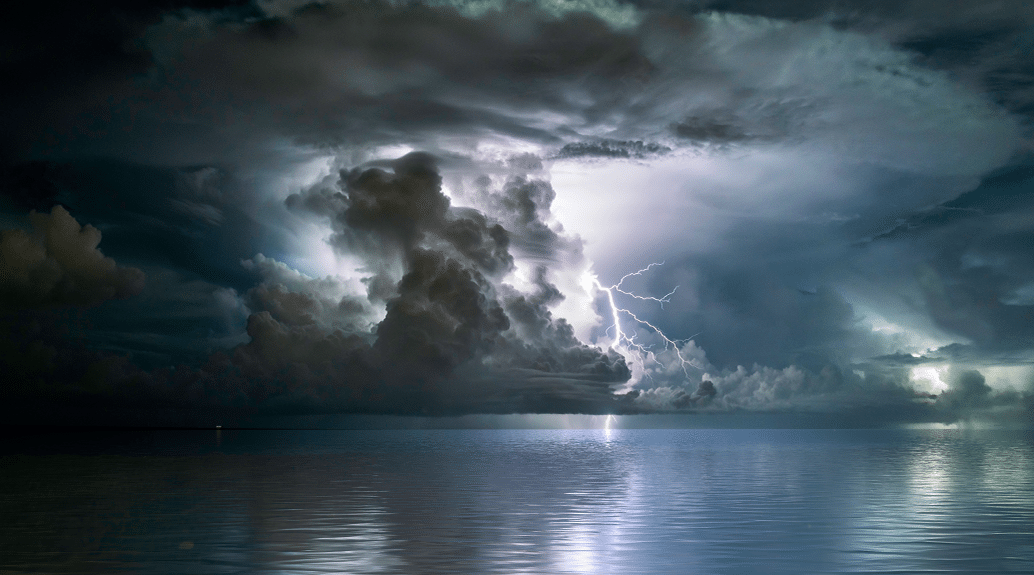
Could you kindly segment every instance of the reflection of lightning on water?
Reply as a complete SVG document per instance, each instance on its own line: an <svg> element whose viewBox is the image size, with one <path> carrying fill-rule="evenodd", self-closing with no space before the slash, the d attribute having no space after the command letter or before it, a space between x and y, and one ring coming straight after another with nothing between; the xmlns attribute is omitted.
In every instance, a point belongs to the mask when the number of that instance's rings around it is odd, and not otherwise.
<svg viewBox="0 0 1034 575"><path fill-rule="evenodd" d="M651 354L650 350L645 346L635 341L635 333L629 334L624 331L621 326L621 314L628 316L636 324L647 327L659 336L664 341L665 349L671 348L674 352L685 376L689 379L688 367L703 370L694 360L684 358L680 347L698 334L685 339L675 340L668 337L657 327L649 322L638 317L632 311L618 306L615 300L615 292L640 300L657 302L662 308L676 292L678 285L663 297L642 296L622 289L622 283L632 276L640 276L655 266L663 265L663 262L652 263L645 268L625 275L616 284L604 287L595 276L593 281L597 289L606 293L613 320L614 341L611 347L620 353L625 351L636 356L636 360L642 365ZM608 336L611 328L607 329Z"/></svg>

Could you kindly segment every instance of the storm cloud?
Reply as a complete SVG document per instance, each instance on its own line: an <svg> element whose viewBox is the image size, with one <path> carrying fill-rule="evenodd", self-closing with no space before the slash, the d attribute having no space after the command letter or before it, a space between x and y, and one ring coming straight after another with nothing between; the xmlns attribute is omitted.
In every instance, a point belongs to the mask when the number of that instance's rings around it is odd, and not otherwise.
<svg viewBox="0 0 1034 575"><path fill-rule="evenodd" d="M360 255L370 262L367 277L350 287L333 278L313 279L261 254L242 264L261 273L265 280L246 294L244 300L255 311L247 321L248 343L234 349L231 362L249 384L267 382L259 388L273 398L260 397L267 409L318 409L356 412L445 414L449 413L610 409L614 388L631 376L622 356L580 343L564 320L553 318L547 306L564 297L547 281L545 268L538 268L535 291L526 294L500 280L515 265L507 249L510 232L475 209L454 209L441 190L441 180L432 155L414 152L390 163L390 171L380 168L341 170L337 203L312 201L327 190L314 188L288 198L286 204L332 221L336 231L327 241L340 252ZM517 221L543 225L533 215Z"/></svg>
<svg viewBox="0 0 1034 575"><path fill-rule="evenodd" d="M111 299L127 298L140 292L144 283L144 274L139 269L120 267L110 258L106 257L97 249L103 234L91 225L81 226L62 206L56 206L50 214L30 213L29 219L33 229L31 234L17 228L0 232L0 305L8 309L18 309L54 306L92 306Z"/></svg>
<svg viewBox="0 0 1034 575"><path fill-rule="evenodd" d="M0 152L0 309L5 370L16 375L17 405L117 421L161 412L166 422L210 412L249 414L357 413L450 415L468 413L782 413L847 418L859 425L977 422L1029 425L1034 388L1034 232L1030 8L1024 2L982 3L702 2L583 0L564 2L168 1L147 3L96 2L60 11L26 5L12 11L3 36L5 89Z"/></svg>

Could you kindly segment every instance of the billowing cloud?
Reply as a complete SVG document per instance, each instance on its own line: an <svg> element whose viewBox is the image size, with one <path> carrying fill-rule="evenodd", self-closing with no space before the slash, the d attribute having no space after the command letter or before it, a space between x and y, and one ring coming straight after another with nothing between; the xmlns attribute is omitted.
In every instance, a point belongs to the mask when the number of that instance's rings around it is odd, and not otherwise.
<svg viewBox="0 0 1034 575"><path fill-rule="evenodd" d="M107 300L128 297L140 291L144 283L144 274L138 269L118 266L115 261L104 256L97 248L101 240L101 232L91 225L81 226L62 206L55 206L50 214L31 213L29 217L33 230L32 234L19 229L4 230L0 236L0 305L8 309L18 309L68 305L94 305Z"/></svg>
<svg viewBox="0 0 1034 575"><path fill-rule="evenodd" d="M871 424L977 420L1021 421L1030 410L1034 371L1032 227L1030 7L1024 2L943 4L918 0L883 6L852 2L482 1L172 1L136 7L93 3L51 15L29 5L12 14L2 71L16 89L0 95L8 113L0 122L0 227L14 228L26 212L64 205L85 227L60 208L33 216L34 231L4 231L0 264L6 364L23 391L49 389L40 405L83 402L134 414L143 404L177 413L196 407L266 412L459 413L493 412L854 414L852 421ZM624 277L620 292L603 289Z"/></svg>
<svg viewBox="0 0 1034 575"><path fill-rule="evenodd" d="M255 312L248 320L249 343L237 349L233 359L247 377L275 381L289 389L309 389L300 397L319 398L336 410L417 413L529 410L610 410L613 387L626 381L630 374L622 357L581 343L565 320L553 317L548 307L564 298L556 286L548 283L546 267L537 268L534 292L525 294L504 281L515 265L508 248L511 237L546 231L534 198L548 211L548 184L512 179L498 201L524 200L525 209L508 222L512 231L473 208L453 208L444 193L434 157L415 152L389 163L391 171L380 168L343 170L335 192L319 186L287 198L287 206L326 218L333 231L327 241L343 254L359 255L369 264L361 269L365 299L344 293L339 280L310 278L262 255L243 263L261 271L266 280L246 295ZM369 318L370 308L383 305L380 321L365 324L347 318ZM539 238L540 245L547 246L551 238Z"/></svg>
<svg viewBox="0 0 1034 575"><path fill-rule="evenodd" d="M258 254L253 258L241 262L246 269L258 271L264 280L246 293L245 301L250 308L257 312L267 311L275 321L291 326L320 325L329 328L342 328L353 332L367 329L376 322L378 314L366 300L362 284L358 282L348 282L336 277L312 278L262 254Z"/></svg>

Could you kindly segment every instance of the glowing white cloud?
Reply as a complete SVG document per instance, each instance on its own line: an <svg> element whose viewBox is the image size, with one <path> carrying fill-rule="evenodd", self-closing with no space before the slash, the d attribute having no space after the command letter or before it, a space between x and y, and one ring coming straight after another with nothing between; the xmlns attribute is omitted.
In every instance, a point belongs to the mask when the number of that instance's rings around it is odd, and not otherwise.
<svg viewBox="0 0 1034 575"><path fill-rule="evenodd" d="M910 380L917 390L932 394L939 394L947 390L949 386L942 378L947 374L950 366L944 365L937 366L927 365L914 367L910 371Z"/></svg>

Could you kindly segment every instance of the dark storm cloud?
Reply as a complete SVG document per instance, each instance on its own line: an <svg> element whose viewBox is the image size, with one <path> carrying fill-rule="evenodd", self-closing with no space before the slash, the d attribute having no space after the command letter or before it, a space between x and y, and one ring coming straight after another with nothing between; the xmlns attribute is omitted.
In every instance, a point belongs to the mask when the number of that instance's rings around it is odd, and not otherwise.
<svg viewBox="0 0 1034 575"><path fill-rule="evenodd" d="M4 361L25 395L132 412L138 406L302 412L439 413L534 411L623 412L737 410L866 413L872 421L948 421L1030 407L1029 394L1005 391L988 368L1025 365L1034 346L1030 161L1021 158L997 173L1031 125L1030 9L1025 4L798 2L637 2L641 10L606 2L479 5L372 2L84 3L59 11L45 5L15 8L2 39L5 117L0 121L0 206L7 218L60 205L103 232L104 259L83 240L75 259L37 250L21 236L4 236L4 305L20 308L6 316ZM594 272L637 269L656 253L668 264L637 286L652 294L680 290L663 309L640 300L628 306L675 338L694 368L678 364L675 351L638 333L658 359L625 395L613 395L640 367L575 338L576 283ZM571 230L604 228L616 247L591 263L582 240L551 212L572 190L549 178L553 163L580 168L658 164L657 178L641 188L606 182L564 216ZM917 395L910 370L942 364L954 365L944 393ZM592 207L617 201L622 193L646 207L641 218L615 210L597 222L579 221ZM149 280L142 290L129 279L126 265L145 269ZM318 277L355 264L359 278ZM107 269L99 275L74 267L73 259ZM672 164L697 166L664 182ZM436 152L377 162L414 148ZM585 315L610 313L601 297ZM609 318L593 332L603 341Z"/></svg>
<svg viewBox="0 0 1034 575"><path fill-rule="evenodd" d="M771 86L762 65L746 75L730 69L721 51L738 40L724 36L727 23L751 30L729 54L741 52L749 70L760 49L774 49L776 69L785 43L766 41L767 20L723 21L702 10L714 8L705 3L688 10L646 9L642 25L614 26L607 13L629 8L590 3L559 11L557 6L505 2L498 10L470 11L472 6L331 2L292 9L274 2L262 4L266 16L240 9L168 11L158 23L141 17L129 21L153 23L122 31L121 45L132 46L140 64L101 76L77 90L77 98L56 100L43 94L23 107L52 135L43 139L27 133L37 154L92 153L180 163L253 160L270 136L321 146L364 147L405 142L423 149L435 149L445 136L478 138L512 137L553 147L560 157L646 158L676 146L794 138L821 125L828 94L817 87ZM893 74L908 76L893 57L877 53L872 61L859 57L856 85L865 85ZM787 33L789 40L828 44L818 23ZM729 12L756 13L748 4ZM817 17L828 9L824 4L810 9Z"/></svg>
<svg viewBox="0 0 1034 575"><path fill-rule="evenodd" d="M1000 368L1029 366L1033 343L1026 289L1034 275L1028 252L1034 241L1027 213L1031 187L1028 170L1020 165L994 173L969 192L913 215L894 231L867 242L851 241L855 234L880 219L885 206L869 210L859 203L859 217L841 222L799 222L791 228L752 220L746 225L729 229L722 239L723 247L651 270L646 292L664 293L677 283L681 289L656 322L671 337L693 337L696 346L708 351L705 359L693 345L682 352L699 360L704 373L694 372L685 384L679 372L654 371L637 401L646 409L701 411L693 398L694 380L711 379L716 392L709 408L783 409L801 412L870 410L869 421L922 421L947 423L991 418L1022 425L1030 403L1030 379L1021 368L1010 386L987 386L984 375ZM914 391L915 368L953 366L944 394ZM889 331L871 317L874 308L852 304L845 295L867 298L876 293L893 301L898 310L887 318L900 324ZM924 340L916 335L939 331L972 344L934 345L945 336Z"/></svg>
<svg viewBox="0 0 1034 575"><path fill-rule="evenodd" d="M817 110L815 104L807 99L783 98L772 100L753 101L748 97L733 95L725 106L711 109L704 108L670 125L670 132L680 139L700 145L724 146L740 143L761 143L793 140L804 130Z"/></svg>
<svg viewBox="0 0 1034 575"><path fill-rule="evenodd" d="M602 158L641 159L664 154L670 152L672 148L652 142L632 141L602 140L597 142L577 142L564 145L556 154L556 158L564 159L571 158Z"/></svg>
<svg viewBox="0 0 1034 575"><path fill-rule="evenodd" d="M440 192L441 179L430 156L423 154L413 154L400 159L394 167L394 175L379 169L354 170L347 174L344 185L348 204L342 213L336 215L344 225L342 233L330 241L340 244L343 250L375 251L385 242L396 244L405 256L409 256L428 233L437 232L444 228L450 201Z"/></svg>
<svg viewBox="0 0 1034 575"><path fill-rule="evenodd" d="M111 299L126 298L140 292L144 284L144 274L138 269L118 266L113 259L104 256L98 249L102 233L92 226L82 226L63 208L57 205L50 214L30 213L29 217L33 230L31 234L19 229L0 231L0 309L13 310L54 306L91 306Z"/></svg>
<svg viewBox="0 0 1034 575"><path fill-rule="evenodd" d="M484 181L481 193L489 198L496 212L501 215L513 241L515 250L523 256L539 262L556 262L564 256L560 254L576 252L579 248L574 241L563 237L544 220L549 213L556 194L553 188L547 181L536 179L529 179L523 176L510 176L504 183L501 190L495 191L489 189Z"/></svg>
<svg viewBox="0 0 1034 575"><path fill-rule="evenodd" d="M418 250L412 254L409 269L398 284L399 295L388 301L386 318L377 326L377 341L373 350L387 363L395 364L408 377L441 377L449 375L459 365L490 351L499 335L509 327L509 321L498 302L482 293L489 289L488 281L475 270L433 251Z"/></svg>
<svg viewBox="0 0 1034 575"><path fill-rule="evenodd" d="M905 217L899 225L874 239L873 244L886 244L893 250L909 250L918 261L914 271L924 308L941 328L970 340L978 347L990 352L1033 348L1034 341L1034 300L1028 294L1034 281L1034 223L1034 173L1028 160L990 174L975 188L952 200Z"/></svg>
<svg viewBox="0 0 1034 575"><path fill-rule="evenodd" d="M240 14L254 13L246 0L149 0L140 2L123 0L99 0L90 2L16 3L6 7L4 21L0 25L0 52L5 55L0 64L0 73L5 79L5 88L0 90L0 104L6 110L21 110L18 114L6 113L0 117L0 125L6 137L0 143L0 163L23 159L28 148L42 143L53 144L66 138L67 122L85 107L100 116L94 119L78 114L81 129L90 125L102 131L102 121L111 119L111 111L90 96L104 93L131 76L144 73L154 63L150 53L138 40L146 27L160 21L165 11L185 8L230 10Z"/></svg>
<svg viewBox="0 0 1034 575"><path fill-rule="evenodd" d="M234 386L228 379L210 385L221 393L200 397L188 391L191 384L205 374L178 362L195 362L199 355L211 353L216 336L227 337L233 346L241 311L231 290L196 280L188 282L166 270L156 269L146 278L140 269L121 266L97 250L103 236L95 227L80 224L63 208L57 205L50 214L29 214L34 233L4 229L0 249L0 364L4 375L4 423L182 424L185 420L178 416L155 420L150 417L163 410L220 409L227 407L226 385Z"/></svg>
<svg viewBox="0 0 1034 575"><path fill-rule="evenodd" d="M250 308L256 311L266 311L276 320L287 325L315 325L319 316L329 314L335 307L349 310L348 302L344 300L336 305L314 294L289 291L283 284L262 284L249 291L247 300Z"/></svg>
<svg viewBox="0 0 1034 575"><path fill-rule="evenodd" d="M347 254L365 254L378 281L367 281L371 300L384 300L386 313L373 330L363 332L354 324L321 325L317 318L329 316L327 300L301 290L268 281L247 294L259 311L249 318L247 331L252 341L236 350L233 361L246 376L291 391L271 403L308 409L414 413L594 410L609 409L613 386L627 380L630 374L621 356L582 344L564 320L553 318L547 307L563 297L547 280L544 268L537 273L535 293L525 295L492 279L514 265L507 248L510 232L475 210L453 208L441 189L441 179L433 156L415 152L390 163L391 172L378 168L343 170L335 193L322 186L287 198L286 204L332 219L336 231L329 242ZM523 217L516 218L526 226L539 222L532 194L519 195L531 203ZM335 313L359 312L363 305L342 299ZM396 280L391 275L397 264L403 272ZM268 267L268 258L258 262Z"/></svg>
<svg viewBox="0 0 1034 575"><path fill-rule="evenodd" d="M7 166L0 173L0 193L12 208L24 210L46 211L58 203L58 197L61 191L59 187L48 174L54 169L51 163L43 161L30 161Z"/></svg>
<svg viewBox="0 0 1034 575"><path fill-rule="evenodd" d="M470 6L336 2L310 4L291 10L290 3L218 8L218 3L167 2L142 8L123 5L76 9L66 19L98 32L69 34L52 49L80 54L90 60L88 80L76 74L58 74L77 96L56 98L50 94L64 93L39 78L25 77L26 86L41 88L16 106L30 122L15 131L40 154L63 154L85 149L94 154L149 154L160 159L245 158L257 152L266 136L275 135L320 146L342 144L356 146L403 141L433 147L443 134L473 137L505 135L552 145L568 156L638 157L662 151L672 143L612 137L601 145L584 137L604 130L628 136L643 130L699 143L773 139L788 136L822 115L814 95L753 84L757 72L738 77L708 47L728 39L710 36L712 10L808 23L843 14L850 30L871 31L871 22L894 22L894 40L919 42L933 34L947 34L970 18L985 26L994 18L977 10L949 11L930 3L915 2L893 8L847 3L748 2L680 4L646 3L641 27L615 27L606 14L628 6L585 3L558 14L556 6L510 3L473 13ZM12 65L28 71L66 64L69 59L18 51ZM995 86L1007 85L1020 60L1015 58L997 66ZM875 59L871 72L906 75L895 62ZM682 83L695 79L701 93L686 93ZM974 54L1002 53L997 43ZM758 19L745 26L764 30L766 20ZM28 126L42 124L45 138ZM715 105L733 101L731 110Z"/></svg>
<svg viewBox="0 0 1034 575"><path fill-rule="evenodd" d="M675 283L689 289L693 303L676 299L656 321L667 333L683 338L686 327L700 333L694 340L709 353L700 363L708 370L704 380L690 378L684 387L664 387L671 375L656 372L614 410L629 413L657 410L694 411L714 409L785 410L816 413L856 410L861 422L864 410L874 410L870 424L909 421L953 422L984 415L991 409L1004 409L1012 418L1026 395L995 392L996 400L967 407L958 402L931 404L913 391L904 364L918 365L942 357L939 352L923 361L895 352L896 341L879 336L835 287L823 283L811 268L831 267L830 259L852 259L865 252L865 244L852 244L851 235L864 228L855 221L839 223L834 220L792 225L794 234L777 225L755 222L755 235L732 229L726 239L736 239L727 250L666 265L649 281L647 292L668 291ZM491 360L497 365L508 365L504 359L561 374L572 370L563 363L575 358L554 358L558 341L567 340L573 349L578 343L573 337L557 338L559 320L551 322L549 309L538 303L554 300L559 292L546 279L541 267L534 280L538 294L502 293L500 300L512 324L503 341L515 334L520 338L495 347ZM555 246L560 236L545 226L541 206L547 213L555 193L546 183L520 177L504 178L499 189L487 177L479 183L480 195L506 217L505 228L514 239L520 236L548 238L545 247ZM498 389L485 406L509 396L513 405L546 405L541 398L517 400ZM834 249L812 253L801 247L835 239ZM874 367L852 363L856 357L879 356ZM321 203L342 210L348 203L340 198L328 203L324 190ZM551 347L545 349L532 343L546 330ZM588 394L583 397L586 406L601 405ZM882 206L866 218L882 218ZM569 364L584 370L587 362Z"/></svg>
<svg viewBox="0 0 1034 575"><path fill-rule="evenodd" d="M733 0L716 2L700 2L693 8L735 12L796 21L825 20L842 29L877 33L892 40L903 50L913 53L924 66L948 70L966 81L980 84L995 101L1025 118L1028 129L1034 106L1034 92L1031 88L1034 72L1029 56L1034 43L1029 24L1032 13L1029 3L1017 0L996 3L992 6L977 2L940 2L923 0L889 3L823 0L811 2ZM664 2L645 4L667 6Z"/></svg>
<svg viewBox="0 0 1034 575"><path fill-rule="evenodd" d="M506 335L507 344L500 354L493 358L495 363L512 368L533 367L542 372L553 374L580 374L597 378L602 382L620 383L628 380L630 373L623 358L611 349L605 354L601 354L598 349L585 345L576 338L570 325L562 318L554 318L547 307L563 297L557 288L545 280L545 268L539 267L536 274L536 292L527 296L510 289L503 299L503 305L515 323L515 330Z"/></svg>
<svg viewBox="0 0 1034 575"><path fill-rule="evenodd" d="M198 162L214 158L239 159L259 152L264 139L272 134L319 146L331 144L365 145L403 140L431 145L445 132L472 137L503 134L533 141L555 142L557 125L606 121L622 104L621 94L650 76L652 69L635 36L615 30L587 12L571 12L557 18L527 5L515 4L472 20L450 6L429 7L415 4L341 2L311 5L262 18L239 11L172 10L145 30L138 26L118 39L133 48L139 63L74 84L80 90L75 98L54 98L41 90L38 102L23 102L51 136L40 141L26 126L14 126L41 154L110 153L148 160ZM541 110L566 116L551 126L532 119Z"/></svg>
<svg viewBox="0 0 1034 575"><path fill-rule="evenodd" d="M1024 425L1024 419L1029 420L1031 408L1034 404L1034 392L1030 389L995 389L991 387L981 369L1004 364L1000 363L985 364L968 362L953 365L944 358L914 358L914 362L902 361L898 358L873 358L873 363L857 365L865 372L866 380L886 382L888 394L897 394L900 402L908 401L923 420L944 423L997 420L1001 423L1017 423ZM906 377L903 368L924 364L936 366L945 389L931 391L913 390L895 383ZM974 369L963 365L977 365L979 369ZM938 353L946 351L942 348Z"/></svg>
<svg viewBox="0 0 1034 575"><path fill-rule="evenodd" d="M678 275L690 280L691 284L682 283L682 288L693 293L692 300L677 298L665 305L666 315L658 320L665 330L677 337L693 335L679 333L681 325L700 333L694 339L699 346L707 350L709 360L722 369L757 363L782 369L792 364L819 369L828 362L837 360L836 355L850 356L854 347L863 349L874 344L865 340L867 329L860 326L853 307L832 286L820 285L809 291L801 291L791 275L774 265L741 257L741 261L721 262L700 259L669 263L657 272L651 284L657 286L678 285Z"/></svg>
<svg viewBox="0 0 1034 575"><path fill-rule="evenodd" d="M16 164L0 192L13 206L58 201L81 221L90 222L77 236L81 251L55 251L33 266L31 287L19 289L39 305L95 305L109 298L101 288L113 293L118 300L77 312L74 341L85 342L91 350L133 359L129 362L144 370L177 363L195 364L214 349L233 347L242 341L247 313L237 294L255 283L254 275L240 266L240 260L256 253L251 241L257 234L257 223L244 213L239 183L224 170L210 166L156 167L113 161L84 160L63 162L44 161ZM106 260L109 268L139 274L144 269L149 279L126 292L113 273L108 286L98 285L99 272L84 273L100 256L86 250L89 239L102 236L101 250L121 265ZM55 337L46 340L63 358L65 348L76 343ZM38 232L39 237L55 232L54 225L65 208L57 207L46 230ZM26 298L5 293L4 308ZM4 259L0 266L27 265L29 260ZM46 318L22 318L26 321L54 321ZM4 277L14 282L15 273Z"/></svg>
<svg viewBox="0 0 1034 575"><path fill-rule="evenodd" d="M943 362L945 358L941 357L930 357L901 353L897 353L884 355L871 358L872 361L880 364L896 366L910 366L919 365L936 362Z"/></svg>
<svg viewBox="0 0 1034 575"><path fill-rule="evenodd" d="M955 369L948 377L949 388L937 398L937 403L947 409L960 410L985 407L992 402L993 389L987 385L984 377L979 371Z"/></svg>
<svg viewBox="0 0 1034 575"><path fill-rule="evenodd" d="M93 349L132 358L133 363L145 370L181 364L193 365L216 350L229 348L246 340L245 323L250 311L235 290L199 279L191 275L157 267L146 268L147 282L145 289L133 297L108 303L83 313L84 337Z"/></svg>
<svg viewBox="0 0 1034 575"><path fill-rule="evenodd" d="M671 129L678 137L696 141L720 143L741 141L751 139L744 129L736 125L734 121L723 121L717 118L702 116L690 116L683 121L673 124Z"/></svg>
<svg viewBox="0 0 1034 575"><path fill-rule="evenodd" d="M245 211L254 201L244 196L243 183L216 166L157 167L109 160L86 160L82 161L18 163L12 169L13 176L0 191L0 196L11 198L15 205L38 204L53 200L66 206L104 232L106 252L119 260L141 265L158 265L200 276L209 281L228 284L242 290L253 281L236 263L258 251L254 244L260 233L269 234Z"/></svg>

